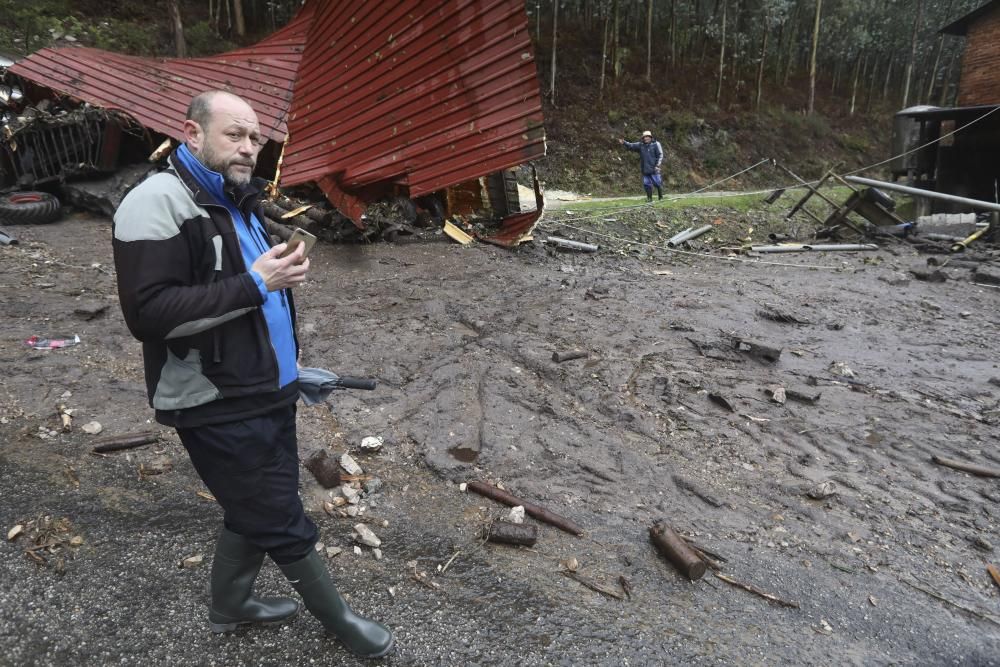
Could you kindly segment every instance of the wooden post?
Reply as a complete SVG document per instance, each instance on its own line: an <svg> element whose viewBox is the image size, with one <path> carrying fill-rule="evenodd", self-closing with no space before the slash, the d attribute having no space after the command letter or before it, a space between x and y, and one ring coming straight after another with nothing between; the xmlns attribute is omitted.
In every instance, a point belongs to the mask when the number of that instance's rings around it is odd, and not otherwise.
<svg viewBox="0 0 1000 667"><path fill-rule="evenodd" d="M651 539L658 551L672 562L679 571L693 581L699 579L705 574L707 567L705 563L676 532L662 522L658 522L649 529Z"/></svg>

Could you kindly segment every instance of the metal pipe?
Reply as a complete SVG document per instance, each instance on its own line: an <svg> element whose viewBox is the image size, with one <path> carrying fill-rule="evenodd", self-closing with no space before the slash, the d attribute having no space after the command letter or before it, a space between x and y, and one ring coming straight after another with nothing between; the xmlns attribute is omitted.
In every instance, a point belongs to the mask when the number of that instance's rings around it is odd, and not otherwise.
<svg viewBox="0 0 1000 667"><path fill-rule="evenodd" d="M783 253L806 252L839 252L862 251L874 251L880 248L874 244L784 244L782 245L758 246L751 246L750 251L760 253Z"/></svg>
<svg viewBox="0 0 1000 667"><path fill-rule="evenodd" d="M596 252L600 249L598 245L581 242L563 238L550 236L546 239L545 243L568 249L589 252Z"/></svg>
<svg viewBox="0 0 1000 667"><path fill-rule="evenodd" d="M875 251L879 249L879 246L872 244L822 244L816 245L808 244L803 246L805 250L817 252L839 252L862 251Z"/></svg>
<svg viewBox="0 0 1000 667"><path fill-rule="evenodd" d="M862 185L908 194L915 197L920 197L961 204L982 210L1000 211L1000 204L942 193L871 179L853 176L847 176L845 180Z"/></svg>
<svg viewBox="0 0 1000 667"><path fill-rule="evenodd" d="M681 244L695 239L707 233L712 230L712 225L706 225L696 229L690 229L669 239L667 246L673 248Z"/></svg>
<svg viewBox="0 0 1000 667"><path fill-rule="evenodd" d="M689 227L670 238L667 242L668 247L674 247L678 241L678 239L682 239L685 235L692 231L693 227Z"/></svg>

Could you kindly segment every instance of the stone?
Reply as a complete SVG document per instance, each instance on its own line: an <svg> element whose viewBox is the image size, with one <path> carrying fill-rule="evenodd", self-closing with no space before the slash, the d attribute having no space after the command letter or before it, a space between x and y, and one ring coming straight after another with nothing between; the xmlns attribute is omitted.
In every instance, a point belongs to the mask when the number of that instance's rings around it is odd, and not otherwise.
<svg viewBox="0 0 1000 667"><path fill-rule="evenodd" d="M360 500L360 494L354 487L349 484L343 484L340 490L342 494L350 504L357 504Z"/></svg>
<svg viewBox="0 0 1000 667"><path fill-rule="evenodd" d="M990 265L981 265L975 269L973 276L973 282L982 283L993 285L1000 285L1000 270Z"/></svg>
<svg viewBox="0 0 1000 667"><path fill-rule="evenodd" d="M835 484L833 481L827 480L816 485L807 491L806 495L810 498L818 500L829 498L837 493Z"/></svg>
<svg viewBox="0 0 1000 667"><path fill-rule="evenodd" d="M928 266L921 262L917 262L910 267L909 271L917 280L929 282L944 282L948 279L948 275L941 269L937 267Z"/></svg>
<svg viewBox="0 0 1000 667"><path fill-rule="evenodd" d="M361 466L348 454L346 453L341 456L340 463L341 467L350 475L362 475L364 472Z"/></svg>
<svg viewBox="0 0 1000 667"><path fill-rule="evenodd" d="M852 378L856 377L854 372L845 362L834 362L829 366L828 371L833 375L846 378Z"/></svg>
<svg viewBox="0 0 1000 667"><path fill-rule="evenodd" d="M366 546L376 548L381 546L381 541L367 525L363 523L359 523L354 526L354 540Z"/></svg>
<svg viewBox="0 0 1000 667"><path fill-rule="evenodd" d="M524 522L525 514L525 508L522 506L515 506L509 511L508 520L513 523L520 524Z"/></svg>
<svg viewBox="0 0 1000 667"><path fill-rule="evenodd" d="M81 427L81 430L86 433L92 435L97 435L103 431L103 426L99 422L95 421L91 421Z"/></svg>
<svg viewBox="0 0 1000 667"><path fill-rule="evenodd" d="M343 549L339 547L335 547L331 546L326 548L325 550L327 558L332 558L340 555L343 551Z"/></svg>
<svg viewBox="0 0 1000 667"><path fill-rule="evenodd" d="M383 481L377 477L371 479L364 482L363 487L365 493L370 495L377 493L383 489L384 485Z"/></svg>
<svg viewBox="0 0 1000 667"><path fill-rule="evenodd" d="M382 560L383 556L383 554L381 550L377 548L373 549L373 554L376 560Z"/></svg>
<svg viewBox="0 0 1000 667"><path fill-rule="evenodd" d="M878 279L892 286L898 287L907 286L910 282L910 278L904 273L896 271L885 275L881 275Z"/></svg>

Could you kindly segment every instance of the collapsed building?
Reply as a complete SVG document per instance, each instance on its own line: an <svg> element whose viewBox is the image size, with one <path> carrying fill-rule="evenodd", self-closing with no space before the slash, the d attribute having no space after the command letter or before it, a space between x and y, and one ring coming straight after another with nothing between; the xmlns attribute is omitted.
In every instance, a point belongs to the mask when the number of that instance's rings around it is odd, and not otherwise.
<svg viewBox="0 0 1000 667"><path fill-rule="evenodd" d="M247 99L255 109L268 142L258 159L258 173L282 188L310 188L330 203L332 214L364 235L388 230L378 211L395 213L392 231L420 220L441 220L446 216L484 214L495 223L480 238L509 247L527 239L543 210L543 199L530 163L546 154L542 107L524 3L519 0L458 2L454 0L401 3L308 0L289 24L253 46L206 58L176 59L141 58L76 46L43 49L10 66L8 72L19 79L26 104L24 113L6 124L0 142L0 190L33 187L87 173L107 173L149 155L164 139L180 142L186 106L194 95L208 89L225 89ZM523 208L518 195L518 170L534 194Z"/></svg>

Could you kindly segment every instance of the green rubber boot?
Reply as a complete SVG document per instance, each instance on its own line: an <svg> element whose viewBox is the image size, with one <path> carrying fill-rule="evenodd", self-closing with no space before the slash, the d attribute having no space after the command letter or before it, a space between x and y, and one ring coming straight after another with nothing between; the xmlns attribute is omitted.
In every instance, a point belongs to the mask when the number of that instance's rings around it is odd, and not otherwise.
<svg viewBox="0 0 1000 667"><path fill-rule="evenodd" d="M251 591L266 554L243 537L224 528L218 540L211 570L211 605L209 613L210 628L212 632L219 633L235 630L240 624L257 623L278 623L293 617L300 607L294 599L282 597L256 598Z"/></svg>
<svg viewBox="0 0 1000 667"><path fill-rule="evenodd" d="M294 588L302 597L306 607L323 625L326 630L337 638L356 655L367 658L377 658L387 655L394 647L394 638L390 630L381 624L362 617L354 613L343 599L335 587L325 563L317 552L313 551L306 557L293 563L279 566Z"/></svg>

